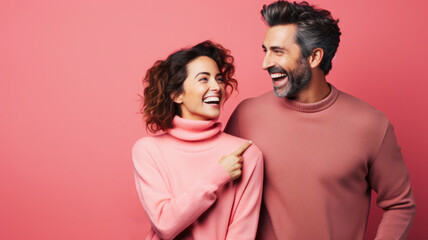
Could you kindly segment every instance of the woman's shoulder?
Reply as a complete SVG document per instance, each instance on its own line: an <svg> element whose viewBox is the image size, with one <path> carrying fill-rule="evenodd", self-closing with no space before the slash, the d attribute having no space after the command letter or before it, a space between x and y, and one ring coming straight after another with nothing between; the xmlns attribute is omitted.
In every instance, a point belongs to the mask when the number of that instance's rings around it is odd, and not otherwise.
<svg viewBox="0 0 428 240"><path fill-rule="evenodd" d="M166 134L160 134L158 135L150 136L146 136L139 139L135 142L132 148L132 150L133 152L138 151L153 151L153 150L158 148L159 144L160 143L165 140Z"/></svg>
<svg viewBox="0 0 428 240"><path fill-rule="evenodd" d="M135 142L132 148L132 157L135 167L140 167L146 165L157 166L162 159L163 159L160 146L164 145L166 144L162 144L163 139L165 134L162 134L154 136L146 136L139 139Z"/></svg>

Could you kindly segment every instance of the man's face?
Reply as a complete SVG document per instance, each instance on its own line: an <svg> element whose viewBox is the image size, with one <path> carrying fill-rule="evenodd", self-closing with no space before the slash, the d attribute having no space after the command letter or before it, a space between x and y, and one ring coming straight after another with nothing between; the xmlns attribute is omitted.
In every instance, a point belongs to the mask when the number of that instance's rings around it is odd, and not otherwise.
<svg viewBox="0 0 428 240"><path fill-rule="evenodd" d="M295 39L295 35L297 28L294 24L289 24L285 25L279 25L271 27L267 30L266 36L263 45L263 50L265 51L265 55L262 68L268 71L272 79L274 90L274 94L279 97L294 98L304 86L308 84L311 78L311 70L306 59L302 58L300 48Z"/></svg>

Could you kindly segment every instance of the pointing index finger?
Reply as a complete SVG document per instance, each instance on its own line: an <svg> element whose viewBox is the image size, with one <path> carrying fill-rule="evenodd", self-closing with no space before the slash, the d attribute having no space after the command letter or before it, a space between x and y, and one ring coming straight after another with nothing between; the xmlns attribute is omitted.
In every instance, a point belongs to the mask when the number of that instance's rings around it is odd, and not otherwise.
<svg viewBox="0 0 428 240"><path fill-rule="evenodd" d="M248 141L245 143L235 151L231 154L235 156L240 156L252 145L252 141Z"/></svg>

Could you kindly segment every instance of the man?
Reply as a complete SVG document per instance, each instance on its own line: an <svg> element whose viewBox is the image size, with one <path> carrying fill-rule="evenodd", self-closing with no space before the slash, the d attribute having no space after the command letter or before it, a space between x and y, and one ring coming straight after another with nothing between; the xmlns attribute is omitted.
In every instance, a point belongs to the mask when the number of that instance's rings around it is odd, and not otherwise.
<svg viewBox="0 0 428 240"><path fill-rule="evenodd" d="M415 216L415 205L410 185L409 177L392 126L384 115L366 103L337 89L326 81L326 77L332 66L331 61L335 54L340 40L340 30L337 24L338 20L333 19L329 11L315 8L307 3L292 3L284 1L278 1L263 7L261 13L265 22L269 25L263 45L265 55L262 68L268 71L272 79L274 90L258 97L244 100L233 113L226 128L226 132L251 140L262 150L265 160L265 178L262 209L258 235L258 239L338 239L342 240L363 239L367 223L372 189L378 193L377 205L385 211L375 239L405 239Z"/></svg>

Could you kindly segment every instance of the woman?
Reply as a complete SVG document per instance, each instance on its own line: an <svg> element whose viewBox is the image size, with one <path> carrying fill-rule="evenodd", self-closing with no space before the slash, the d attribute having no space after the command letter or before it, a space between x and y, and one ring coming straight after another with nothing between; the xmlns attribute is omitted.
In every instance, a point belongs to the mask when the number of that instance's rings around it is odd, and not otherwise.
<svg viewBox="0 0 428 240"><path fill-rule="evenodd" d="M144 81L147 86L144 90L142 113L144 114L147 128L154 133L161 130L165 133L151 137L145 137L137 141L133 148L133 158L136 184L140 199L151 224L151 229L146 239L254 239L257 228L262 190L263 174L262 154L259 149L247 141L221 132L221 124L217 120L220 114L220 108L237 84L232 76L234 72L233 58L224 47L209 41L205 41L189 49L183 49L172 54L164 61L158 61L147 72Z"/></svg>

